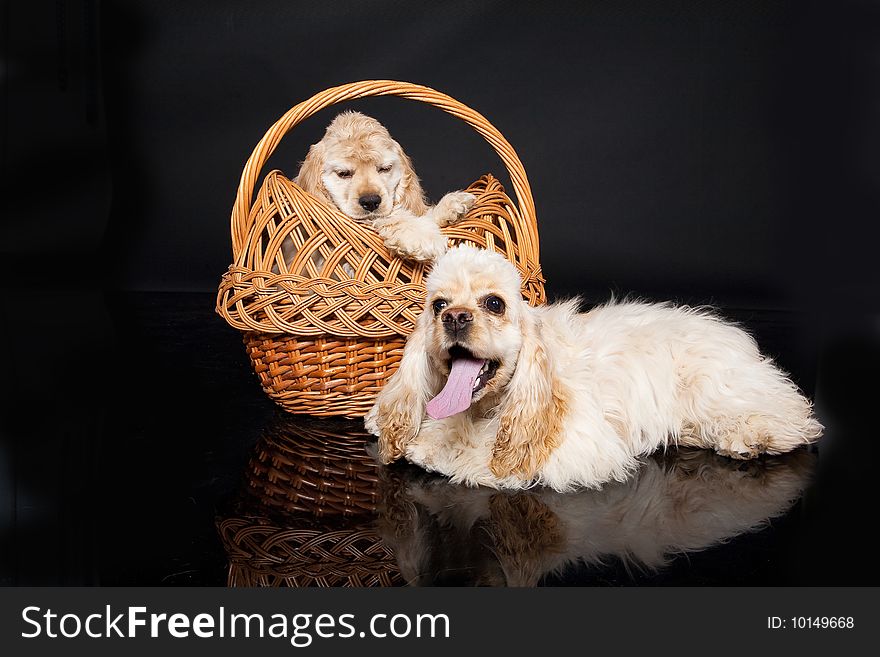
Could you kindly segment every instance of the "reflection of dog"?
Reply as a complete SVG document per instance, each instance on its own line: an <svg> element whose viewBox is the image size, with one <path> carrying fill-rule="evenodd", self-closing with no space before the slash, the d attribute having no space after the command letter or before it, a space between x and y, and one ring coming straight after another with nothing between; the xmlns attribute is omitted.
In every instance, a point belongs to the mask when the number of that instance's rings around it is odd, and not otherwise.
<svg viewBox="0 0 880 657"><path fill-rule="evenodd" d="M461 245L440 258L427 280L427 304L407 342L399 369L383 388L366 419L367 429L378 435L381 454L386 462L404 456L412 462L453 477L453 481L506 488L525 488L537 482L560 490L624 480L635 466L637 457L670 444L711 448L734 459L782 453L815 439L823 428L811 415L811 406L785 374L760 354L754 341L747 333L703 311L663 304L611 303L580 315L574 302L531 308L521 299L519 273L502 255Z"/></svg>
<svg viewBox="0 0 880 657"><path fill-rule="evenodd" d="M461 191L448 193L433 207L426 204L424 193L409 157L378 121L357 112L348 111L339 115L330 123L323 138L311 147L295 181L301 188L324 201L334 204L343 213L356 220L370 222L391 251L403 258L419 261L433 261L445 251L447 242L439 228L460 220L474 203L474 195ZM293 244L288 239L282 247L286 262L291 262L295 253Z"/></svg>
<svg viewBox="0 0 880 657"><path fill-rule="evenodd" d="M534 586L544 577L578 562L598 568L616 558L632 569L650 572L662 568L674 554L705 549L740 534L763 528L769 520L786 512L807 486L816 458L805 450L746 462L732 461L707 450L684 449L650 456L629 482L610 484L602 489L563 494L544 488L521 491L501 491L452 485L444 478L411 467L390 467L382 473L383 489L379 528L384 542L392 548L405 580L412 584L462 584Z"/></svg>

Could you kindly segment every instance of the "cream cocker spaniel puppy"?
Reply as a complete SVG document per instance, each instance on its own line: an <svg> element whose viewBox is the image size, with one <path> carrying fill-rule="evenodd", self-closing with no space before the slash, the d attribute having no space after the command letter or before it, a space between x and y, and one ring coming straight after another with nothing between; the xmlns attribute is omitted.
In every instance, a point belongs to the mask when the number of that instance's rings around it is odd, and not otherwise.
<svg viewBox="0 0 880 657"><path fill-rule="evenodd" d="M624 480L637 468L639 456L670 445L710 448L732 458L750 458L762 453L778 454L815 440L824 429L812 416L811 405L785 373L761 353L749 334L702 309L638 302L613 302L579 314L577 300L532 308L522 300L517 269L499 254L462 245L448 251L435 265L426 282L427 304L406 344L400 367L381 391L365 422L368 430L379 437L379 452L385 463L402 457L427 469L447 475L455 482L499 488L525 488L539 483L560 491Z"/></svg>
<svg viewBox="0 0 880 657"><path fill-rule="evenodd" d="M340 113L329 125L322 139L311 147L295 180L301 188L320 199L335 206L346 215L358 221L369 222L377 231L390 251L404 259L425 262L433 261L446 251L448 241L439 229L460 220L473 205L475 197L466 191L449 192L434 206L428 205L411 160L382 124L375 119L353 111ZM291 262L296 253L292 242L288 240L281 246L286 262Z"/></svg>

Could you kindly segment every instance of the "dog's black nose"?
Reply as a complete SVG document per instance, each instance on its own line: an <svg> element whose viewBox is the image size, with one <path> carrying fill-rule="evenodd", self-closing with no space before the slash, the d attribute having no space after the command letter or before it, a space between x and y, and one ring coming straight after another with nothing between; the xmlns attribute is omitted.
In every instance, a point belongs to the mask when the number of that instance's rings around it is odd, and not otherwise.
<svg viewBox="0 0 880 657"><path fill-rule="evenodd" d="M381 202L381 196L374 194L360 196L358 200L361 207L368 212L373 212L378 208Z"/></svg>
<svg viewBox="0 0 880 657"><path fill-rule="evenodd" d="M441 317L446 331L456 333L469 326L473 320L473 316L471 312L460 308L450 308L443 312Z"/></svg>

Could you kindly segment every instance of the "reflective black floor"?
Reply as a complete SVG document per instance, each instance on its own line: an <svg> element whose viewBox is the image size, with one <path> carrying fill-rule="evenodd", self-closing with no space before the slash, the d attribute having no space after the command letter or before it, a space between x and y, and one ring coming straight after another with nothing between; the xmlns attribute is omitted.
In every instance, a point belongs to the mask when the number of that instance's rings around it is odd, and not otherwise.
<svg viewBox="0 0 880 657"><path fill-rule="evenodd" d="M371 445L355 423L315 422L279 417L266 428L247 467L239 494L219 517L218 528L230 563L229 584L237 586L264 585L373 585L377 584L531 586L542 584L610 584L714 581L718 576L694 566L692 553L715 548L714 560L725 560L731 582L757 576L773 560L773 535L778 542L804 512L796 508L815 471L816 455L803 450L778 458L738 463L703 450L673 451L648 458L633 480L594 491L565 494L539 489L516 493L461 487L409 465L377 466L371 456Z"/></svg>
<svg viewBox="0 0 880 657"><path fill-rule="evenodd" d="M10 355L5 368L3 442L0 448L0 584L56 584L119 585L605 585L877 585L871 536L877 500L874 467L877 344L870 332L816 333L813 319L793 312L724 309L724 314L741 322L817 401L817 410L829 429L818 447L741 464L700 450L671 451L646 458L640 472L628 483L566 495L540 489L514 493L458 487L409 465L378 466L371 456L371 443L358 422L306 418L282 413L264 396L251 370L239 336L214 315L210 294L60 296L45 308L76 307L79 323L60 327L54 314L35 315L29 343Z"/></svg>

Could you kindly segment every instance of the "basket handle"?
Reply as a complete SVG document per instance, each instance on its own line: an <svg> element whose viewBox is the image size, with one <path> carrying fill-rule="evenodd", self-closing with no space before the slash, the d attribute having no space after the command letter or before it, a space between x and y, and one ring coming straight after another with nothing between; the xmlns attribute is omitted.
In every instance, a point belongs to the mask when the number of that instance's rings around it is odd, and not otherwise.
<svg viewBox="0 0 880 657"><path fill-rule="evenodd" d="M289 110L268 130L254 149L246 164L242 173L231 218L231 231L234 259L238 260L248 235L250 208L257 178L266 162L287 132L306 118L335 103L372 96L397 96L430 104L462 120L469 125L491 145L507 168L517 200L519 213L525 223L523 236L529 243L521 246L538 256L538 237L534 203L525 170L512 146L488 120L479 113L447 95L427 87L411 83L387 80L367 80L329 88L300 103Z"/></svg>

